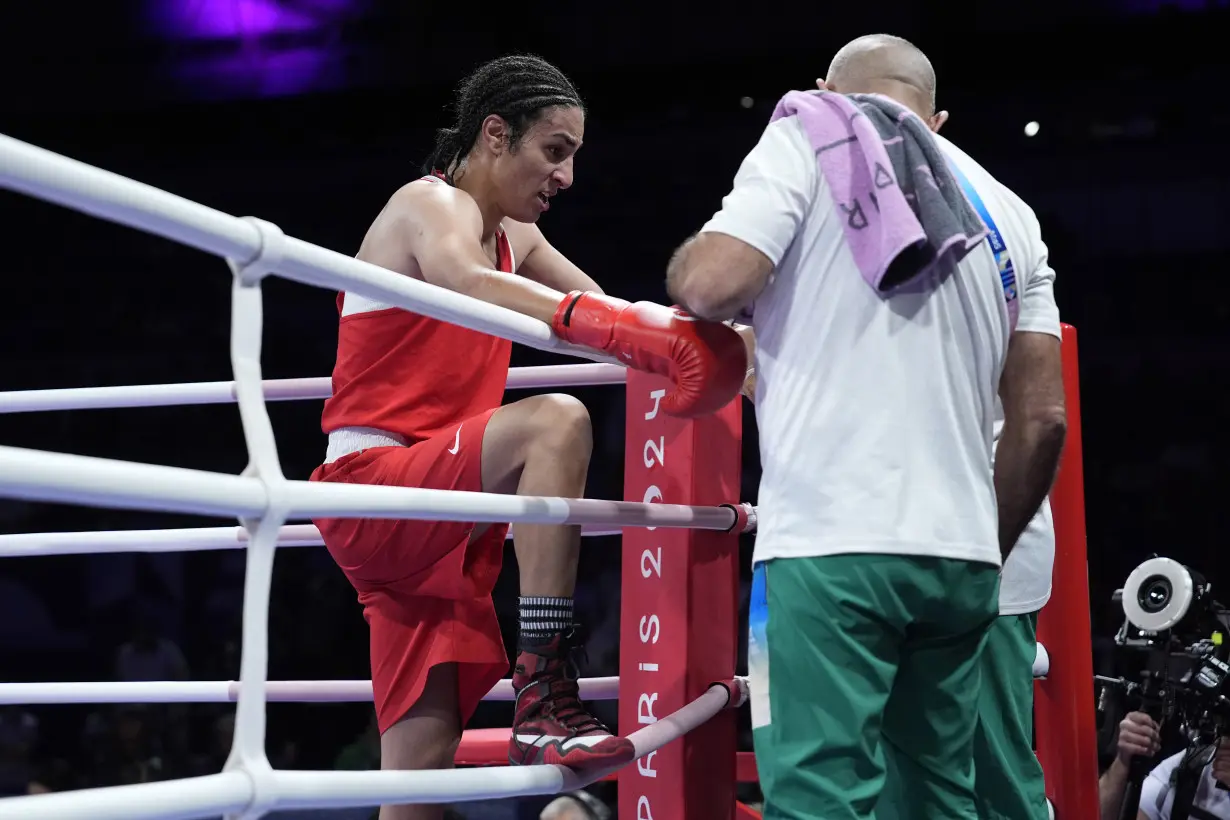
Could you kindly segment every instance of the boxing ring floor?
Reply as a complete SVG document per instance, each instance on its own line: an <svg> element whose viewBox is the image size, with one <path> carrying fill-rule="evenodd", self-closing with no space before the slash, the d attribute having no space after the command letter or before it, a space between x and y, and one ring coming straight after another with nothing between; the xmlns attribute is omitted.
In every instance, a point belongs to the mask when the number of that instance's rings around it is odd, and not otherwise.
<svg viewBox="0 0 1230 820"><path fill-rule="evenodd" d="M651 591L633 584L666 579L671 565L698 576L720 564L724 585L737 576L737 535L755 529L755 512L701 466L707 450L738 452L737 405L718 428L680 420L671 437L692 436L688 473L673 480L707 486L714 503L662 503L661 479L626 497L643 497L641 502L509 496L403 488L310 483L284 478L265 402L326 398L330 379L262 380L262 279L270 274L334 291L343 290L543 350L594 360L587 364L513 369L507 387L517 389L623 383L641 399L635 422L666 424L657 412L660 383L555 338L545 323L414 280L285 235L274 225L255 218L237 218L183 198L0 135L0 186L184 244L226 260L233 278L230 344L233 382L0 392L0 414L56 410L236 403L250 463L240 476L0 446L0 497L231 518L241 526L92 533L0 535L0 558L97 552L244 549L246 553L240 680L203 682L0 684L0 703L237 702L232 752L221 773L197 778L0 799L0 816L37 820L128 820L227 816L253 818L275 809L360 807L391 803L430 803L549 794L579 789L613 771L578 773L559 766L501 767L508 730L468 734L457 760L478 767L443 771L274 771L265 754L265 703L370 701L371 681L267 681L268 609L274 552L279 548L320 545L315 526L287 522L315 517L374 517L576 525L590 535L624 533L624 606L660 604L682 588ZM690 614L655 612L639 621L641 644L646 644L645 622L664 623L676 616L689 641L681 645L684 663L719 671L702 680L689 668L651 694L645 687L660 664L621 657L621 676L583 681L582 697L620 699L620 730L631 724L638 759L620 774L620 808L631 816L671 820L714 820L713 791L733 815L733 781L754 778L754 762L746 754L736 763L729 710L747 701L747 681L734 676L733 636L720 636L721 652L703 646L702 624ZM1074 727L1057 731L1039 716L1039 754L1051 780L1059 764L1086 781L1083 760L1092 749L1074 734L1093 718L1078 705L1081 648L1088 649L1088 589L1084 589L1084 642L1041 629L1035 674L1061 681L1040 698ZM629 448L628 463L642 472L664 466L665 435ZM1089 788L1056 786L1061 817L1079 817ZM708 798L697 794L696 754L726 761L704 777ZM1080 595L1070 593L1061 607L1066 630L1080 629ZM689 732L702 727L688 765L677 751ZM638 539L653 531L676 548L641 548ZM625 641L638 634L638 621L621 616ZM511 700L510 681L503 681L488 698ZM695 557L721 555L701 568ZM735 603L715 597L729 616ZM1083 562L1083 496L1079 524Z"/></svg>

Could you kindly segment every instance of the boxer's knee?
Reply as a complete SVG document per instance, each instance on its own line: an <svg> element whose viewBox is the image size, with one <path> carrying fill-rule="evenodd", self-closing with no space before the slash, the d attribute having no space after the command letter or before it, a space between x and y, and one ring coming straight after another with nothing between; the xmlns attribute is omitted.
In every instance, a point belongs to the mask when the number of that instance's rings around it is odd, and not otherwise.
<svg viewBox="0 0 1230 820"><path fill-rule="evenodd" d="M530 444L531 450L538 454L558 459L562 462L587 465L592 452L592 425L588 411L584 404L574 397L563 394L551 394L538 397L542 403L536 411L535 434Z"/></svg>
<svg viewBox="0 0 1230 820"><path fill-rule="evenodd" d="M409 718L389 728L381 738L381 758L382 768L388 770L424 770L452 768L461 738L460 728L415 719Z"/></svg>
<svg viewBox="0 0 1230 820"><path fill-rule="evenodd" d="M525 399L502 407L493 414L484 434L482 454L482 479L484 492L509 493L524 491L522 484L527 473L534 476L534 481L537 491L549 493L571 491L587 471L592 449L592 431L588 411L579 400L564 394L548 394Z"/></svg>
<svg viewBox="0 0 1230 820"><path fill-rule="evenodd" d="M381 737L381 763L383 769L412 770L452 768L461 737L462 730L457 699L458 673L457 664L438 664L429 670L422 694L401 720L387 729Z"/></svg>

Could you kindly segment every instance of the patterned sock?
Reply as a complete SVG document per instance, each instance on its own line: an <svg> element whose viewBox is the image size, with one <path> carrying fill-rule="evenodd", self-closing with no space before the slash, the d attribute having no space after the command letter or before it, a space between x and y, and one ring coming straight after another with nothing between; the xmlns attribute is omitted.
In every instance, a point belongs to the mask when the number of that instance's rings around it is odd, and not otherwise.
<svg viewBox="0 0 1230 820"><path fill-rule="evenodd" d="M522 645L534 646L549 643L554 637L572 627L574 598L540 597L519 597L520 617L520 639Z"/></svg>

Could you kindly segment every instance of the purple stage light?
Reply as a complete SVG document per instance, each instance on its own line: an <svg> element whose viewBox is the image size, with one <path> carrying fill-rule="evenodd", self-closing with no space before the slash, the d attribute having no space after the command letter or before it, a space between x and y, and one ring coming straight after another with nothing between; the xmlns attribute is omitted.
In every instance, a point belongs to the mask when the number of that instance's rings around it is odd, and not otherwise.
<svg viewBox="0 0 1230 820"><path fill-rule="evenodd" d="M180 88L196 99L225 99L285 96L342 87L345 83L344 55L325 49L298 48L256 53L236 53L182 61L171 72Z"/></svg>
<svg viewBox="0 0 1230 820"><path fill-rule="evenodd" d="M304 33L330 28L356 12L365 4L362 0L146 0L145 22L152 34L171 39L245 39L277 34Z"/></svg>
<svg viewBox="0 0 1230 820"><path fill-rule="evenodd" d="M148 33L158 39L182 45L168 57L171 63L165 70L181 92L196 99L281 96L342 87L346 83L346 45L338 40L343 24L366 10L370 0L145 0L143 20Z"/></svg>
<svg viewBox="0 0 1230 820"><path fill-rule="evenodd" d="M1230 7L1230 0L1110 0L1110 6L1117 11L1128 15L1141 14L1157 14L1165 11L1188 12L1198 12L1220 8Z"/></svg>

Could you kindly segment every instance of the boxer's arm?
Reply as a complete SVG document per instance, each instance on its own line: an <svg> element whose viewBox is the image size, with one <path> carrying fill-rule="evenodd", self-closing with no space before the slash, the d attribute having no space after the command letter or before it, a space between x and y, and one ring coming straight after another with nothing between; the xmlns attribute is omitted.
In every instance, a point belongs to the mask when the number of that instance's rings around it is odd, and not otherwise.
<svg viewBox="0 0 1230 820"><path fill-rule="evenodd" d="M603 292L599 285L566 257L547 240L536 225L509 221L506 229L515 246L522 248L523 256L517 270L518 274L564 293L575 291Z"/></svg>
<svg viewBox="0 0 1230 820"><path fill-rule="evenodd" d="M731 319L748 307L765 287L773 270L793 240L811 206L817 179L816 161L810 143L793 117L770 122L757 145L744 159L721 208L702 229L675 252L667 271L667 288L672 298L691 313L709 319Z"/></svg>
<svg viewBox="0 0 1230 820"><path fill-rule="evenodd" d="M406 186L395 196L403 199L398 204L390 203L399 233L405 238L407 251L416 262L425 281L532 317L549 324L565 294L525 277L494 270L482 248L482 219L478 208L469 196L450 187L434 185Z"/></svg>

